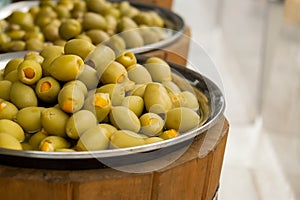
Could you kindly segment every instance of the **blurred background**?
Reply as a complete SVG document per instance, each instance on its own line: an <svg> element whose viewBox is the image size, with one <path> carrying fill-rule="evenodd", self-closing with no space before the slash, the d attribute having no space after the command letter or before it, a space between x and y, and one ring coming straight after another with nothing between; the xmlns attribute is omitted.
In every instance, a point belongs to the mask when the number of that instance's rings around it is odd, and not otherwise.
<svg viewBox="0 0 300 200"><path fill-rule="evenodd" d="M227 103L225 114L230 123L230 130L226 148L220 185L219 199L224 200L247 199L251 200L256 199L300 199L300 71L300 0L275 1L263 0L196 0L174 0L173 10L182 16L191 29L192 39L189 56L189 60L197 62L197 48L203 47L214 62L220 76Z"/></svg>

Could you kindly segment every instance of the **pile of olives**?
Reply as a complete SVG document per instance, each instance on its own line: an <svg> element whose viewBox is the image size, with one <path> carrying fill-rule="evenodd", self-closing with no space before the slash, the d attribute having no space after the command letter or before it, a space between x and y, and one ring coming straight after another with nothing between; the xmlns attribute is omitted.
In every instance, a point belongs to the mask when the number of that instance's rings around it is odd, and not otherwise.
<svg viewBox="0 0 300 200"><path fill-rule="evenodd" d="M67 40L76 39L84 39L96 45L108 40L109 41L107 45L116 50L135 48L156 42L166 38L166 31L162 29L165 25L163 18L153 11L142 11L132 6L129 2L125 1L114 3L104 0L62 0L58 1L48 0L41 0L38 6L30 7L28 12L18 11L13 11L7 18L0 20L0 52L7 52L27 50L41 50L46 46L53 45L59 45L64 46ZM109 40L113 36L113 39Z"/></svg>
<svg viewBox="0 0 300 200"><path fill-rule="evenodd" d="M54 45L46 47L40 52L28 51L23 58L12 58L0 72L0 147L5 148L29 150L54 151L87 151L129 147L148 144L172 138L197 127L201 121L200 107L196 95L173 81L171 69L168 63L157 57L148 57L143 65L138 63L136 57L131 51L125 50L117 53L107 46L103 45L94 46L83 39L74 39L67 42L64 47ZM78 45L82 48L72 48Z"/></svg>

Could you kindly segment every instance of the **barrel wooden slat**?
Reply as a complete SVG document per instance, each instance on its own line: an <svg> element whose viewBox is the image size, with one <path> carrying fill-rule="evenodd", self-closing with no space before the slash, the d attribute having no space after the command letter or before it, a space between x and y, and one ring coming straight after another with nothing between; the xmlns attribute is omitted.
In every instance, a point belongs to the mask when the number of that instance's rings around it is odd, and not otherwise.
<svg viewBox="0 0 300 200"><path fill-rule="evenodd" d="M223 118L207 132L198 136L184 153L176 161L165 167L152 172L138 173L128 173L109 168L85 170L58 170L32 169L13 167L0 165L0 199L11 200L16 200L20 199L25 200L86 200L84 199L95 200L101 199L110 200L141 200L166 200L170 199L175 200L189 199L198 200L203 199L208 200L212 199L218 187L227 137L229 126L225 118Z"/></svg>

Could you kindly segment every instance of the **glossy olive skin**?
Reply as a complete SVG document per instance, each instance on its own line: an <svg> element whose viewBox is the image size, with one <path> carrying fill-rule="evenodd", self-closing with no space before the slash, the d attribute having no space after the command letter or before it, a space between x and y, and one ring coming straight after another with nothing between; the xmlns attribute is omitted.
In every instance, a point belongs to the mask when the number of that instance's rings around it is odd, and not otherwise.
<svg viewBox="0 0 300 200"><path fill-rule="evenodd" d="M117 128L110 124L106 123L101 123L97 125L99 127L103 129L106 129L107 131L107 136L109 136L109 139L116 130L117 132Z"/></svg>
<svg viewBox="0 0 300 200"><path fill-rule="evenodd" d="M171 71L170 67L166 62L161 59L157 57L152 57L147 59L145 64L144 65L148 71L151 75L153 81L159 82L161 83L165 81L171 81L172 79L171 75Z"/></svg>
<svg viewBox="0 0 300 200"><path fill-rule="evenodd" d="M164 121L160 116L154 113L145 113L140 117L141 127L141 133L142 133L148 136L154 136L159 135L162 131L164 127L165 122Z"/></svg>
<svg viewBox="0 0 300 200"><path fill-rule="evenodd" d="M115 132L114 133L111 137L111 146L115 148L122 148L138 146L146 144L145 139L144 137L132 131L128 130L119 130Z"/></svg>
<svg viewBox="0 0 300 200"><path fill-rule="evenodd" d="M10 98L10 93L12 82L11 82L7 80L1 80L0 83L0 99L9 100Z"/></svg>
<svg viewBox="0 0 300 200"><path fill-rule="evenodd" d="M0 132L0 148L4 148L16 150L22 150L22 147L20 142L14 137L8 134Z"/></svg>
<svg viewBox="0 0 300 200"><path fill-rule="evenodd" d="M83 60L87 57L88 54L95 49L95 46L91 43L86 40L82 39L74 39L67 41L65 45L64 46L64 50L65 54L71 54L80 56Z"/></svg>
<svg viewBox="0 0 300 200"><path fill-rule="evenodd" d="M82 21L82 26L84 30L88 30L95 29L105 30L107 27L107 23L105 19L102 15L96 13L90 12L88 12L84 14Z"/></svg>
<svg viewBox="0 0 300 200"><path fill-rule="evenodd" d="M70 143L64 138L59 136L49 136L45 138L40 142L39 148L41 151L52 152L56 150L57 149L69 148L70 147Z"/></svg>
<svg viewBox="0 0 300 200"><path fill-rule="evenodd" d="M159 137L148 137L150 138L146 138L145 141L146 144L150 144L163 141L165 140Z"/></svg>
<svg viewBox="0 0 300 200"><path fill-rule="evenodd" d="M95 89L98 85L100 79L96 70L90 66L85 64L84 63L83 70L80 74L77 79L84 83L89 90Z"/></svg>
<svg viewBox="0 0 300 200"><path fill-rule="evenodd" d="M127 68L128 72L128 78L132 81L133 81L137 84L145 84L151 82L152 82L152 78L150 74L147 69L143 66L139 64L135 64Z"/></svg>
<svg viewBox="0 0 300 200"><path fill-rule="evenodd" d="M144 109L144 102L143 98L142 98L138 96L126 96L123 100L121 106L124 106L128 108L133 111L136 115L138 117L140 117Z"/></svg>
<svg viewBox="0 0 300 200"><path fill-rule="evenodd" d="M59 34L62 39L68 40L72 38L74 38L81 33L82 29L81 25L77 20L73 19L67 19L60 25L59 30Z"/></svg>
<svg viewBox="0 0 300 200"><path fill-rule="evenodd" d="M102 150L107 149L107 148L109 144L109 138L110 136L107 130L98 126L96 126L87 130L82 134L77 143L76 148L79 151L85 151Z"/></svg>
<svg viewBox="0 0 300 200"><path fill-rule="evenodd" d="M114 108L113 106L109 115L109 118L112 124L116 127L120 129L133 131L134 132L138 132L140 129L141 125L139 120L135 113L128 108L123 106L115 106Z"/></svg>
<svg viewBox="0 0 300 200"><path fill-rule="evenodd" d="M83 91L82 90L78 85L74 84L70 85L67 85L63 87L60 91L58 95L58 103L61 109L66 112L69 113L74 113L78 111L83 107L84 103L85 96Z"/></svg>
<svg viewBox="0 0 300 200"><path fill-rule="evenodd" d="M105 42L105 46L106 45L112 49L116 51L122 51L126 49L126 44L123 38L118 35L113 35L109 40Z"/></svg>
<svg viewBox="0 0 300 200"><path fill-rule="evenodd" d="M20 142L24 141L25 137L24 131L23 130L21 126L15 122L11 120L5 119L1 119L0 122L0 133L5 133L10 135L17 139Z"/></svg>
<svg viewBox="0 0 300 200"><path fill-rule="evenodd" d="M137 60L135 56L131 51L125 50L121 52L117 55L116 61L122 64L126 69L131 66L137 64Z"/></svg>
<svg viewBox="0 0 300 200"><path fill-rule="evenodd" d="M4 77L9 73L17 69L20 63L23 62L24 59L22 58L14 58L9 61L8 62L5 67L4 70Z"/></svg>
<svg viewBox="0 0 300 200"><path fill-rule="evenodd" d="M97 88L96 92L99 93L108 93L111 100L111 102L113 106L117 106L121 105L122 102L125 97L126 93L124 86L121 84L107 84L102 86L98 88Z"/></svg>
<svg viewBox="0 0 300 200"><path fill-rule="evenodd" d="M175 94L170 94L171 99L173 99L173 105L176 107L185 107L190 108L195 111L197 111L199 109L199 105L197 97L191 92L187 91L185 91Z"/></svg>
<svg viewBox="0 0 300 200"><path fill-rule="evenodd" d="M97 29L93 29L86 31L85 35L86 34L89 38L90 37L91 40L94 45L97 45L103 43L108 40L109 40L110 36L109 38L108 32L107 34L105 31Z"/></svg>
<svg viewBox="0 0 300 200"><path fill-rule="evenodd" d="M166 112L172 108L172 102L167 92L167 91L163 85L159 83L153 83L155 82L151 83L148 83L145 89L144 96L144 98L145 106L148 112L152 112L157 114Z"/></svg>
<svg viewBox="0 0 300 200"><path fill-rule="evenodd" d="M96 126L97 122L97 120L94 114L91 112L87 110L80 110L72 115L68 120L67 124L66 125L66 133L68 136L69 137L73 139L78 139L80 135L88 129L94 126Z"/></svg>
<svg viewBox="0 0 300 200"><path fill-rule="evenodd" d="M102 76L103 73L106 69L108 65L114 61L116 56L115 55L114 51L111 48L104 45L98 45L86 58L87 64L95 68L99 76Z"/></svg>
<svg viewBox="0 0 300 200"><path fill-rule="evenodd" d="M115 62L110 63L107 67L103 73L101 77L101 82L105 84L116 83L121 83L125 81L127 77L127 71L123 65L118 62L113 61Z"/></svg>
<svg viewBox="0 0 300 200"><path fill-rule="evenodd" d="M17 113L16 118L17 123L24 129L22 130L24 130L29 133L32 133L40 131L42 127L41 118L41 112L46 108L40 107L27 107L22 109Z"/></svg>
<svg viewBox="0 0 300 200"><path fill-rule="evenodd" d="M20 82L14 82L11 87L10 96L10 101L20 109L23 108L31 106L37 106L38 104L38 102L37 97L34 91L31 87L24 84Z"/></svg>
<svg viewBox="0 0 300 200"><path fill-rule="evenodd" d="M47 132L46 132L43 130L42 130L38 132L33 134L29 139L28 142L32 147L34 150L38 150L39 148L39 146L42 140L46 138L48 136Z"/></svg>
<svg viewBox="0 0 300 200"><path fill-rule="evenodd" d="M151 44L156 42L160 41L160 37L157 32L153 31L150 27L143 27L139 29L139 32L143 39L145 45Z"/></svg>
<svg viewBox="0 0 300 200"><path fill-rule="evenodd" d="M43 49L40 53L41 56L44 57L44 60L42 64L43 74L43 76L47 76L50 75L49 70L50 66L51 68L51 63L57 58L64 54L64 48L60 46L54 45L52 46L48 46Z"/></svg>
<svg viewBox="0 0 300 200"><path fill-rule="evenodd" d="M84 105L84 109L86 109L92 112L96 117L98 122L102 122L108 115L110 111L112 106L110 98L108 93L102 93L98 92L93 94L93 93L88 96L86 100Z"/></svg>
<svg viewBox="0 0 300 200"><path fill-rule="evenodd" d="M66 133L65 133L67 121L68 121L69 117L66 113L59 109L54 107L50 107L52 108L47 108L42 111L41 114L41 120L42 126L48 134L64 137L66 137Z"/></svg>
<svg viewBox="0 0 300 200"><path fill-rule="evenodd" d="M200 117L196 112L189 108L184 107L180 107L178 108L174 108L170 110L166 113L166 121L165 125L167 129L174 129L180 132L184 132L197 127L200 121Z"/></svg>
<svg viewBox="0 0 300 200"><path fill-rule="evenodd" d="M55 79L49 76L48 76L41 78L37 83L35 89L36 94L39 99L44 102L49 103L53 103L57 101L57 97L61 88L60 83Z"/></svg>
<svg viewBox="0 0 300 200"><path fill-rule="evenodd" d="M11 120L15 119L16 116L18 112L18 108L15 105L8 101L6 101L2 99L0 99L0 119L7 119Z"/></svg>
<svg viewBox="0 0 300 200"><path fill-rule="evenodd" d="M86 98L88 94L88 90L85 84L79 80L72 80L74 81L70 81L66 83L65 83L63 87L66 87L70 85L76 89L78 88L79 89L83 92L85 98Z"/></svg>
<svg viewBox="0 0 300 200"><path fill-rule="evenodd" d="M120 35L124 40L126 44L126 48L129 48L127 49L142 47L144 45L144 41L142 37L138 31L138 30L133 29L131 30L127 30L121 33L120 34Z"/></svg>
<svg viewBox="0 0 300 200"><path fill-rule="evenodd" d="M18 77L20 81L26 84L31 85L35 84L42 76L42 68L40 64L34 60L24 60L18 67Z"/></svg>
<svg viewBox="0 0 300 200"><path fill-rule="evenodd" d="M53 60L48 69L49 73L55 78L60 81L69 81L74 80L79 76L83 69L83 65L84 63L81 57L80 57L76 55L61 55Z"/></svg>
<svg viewBox="0 0 300 200"><path fill-rule="evenodd" d="M10 72L4 77L4 81L5 80L12 82L18 82L19 81L18 74L18 70L14 70Z"/></svg>
<svg viewBox="0 0 300 200"><path fill-rule="evenodd" d="M138 28L138 25L129 17L122 17L119 21L117 25L118 32L122 32L126 30L134 29Z"/></svg>

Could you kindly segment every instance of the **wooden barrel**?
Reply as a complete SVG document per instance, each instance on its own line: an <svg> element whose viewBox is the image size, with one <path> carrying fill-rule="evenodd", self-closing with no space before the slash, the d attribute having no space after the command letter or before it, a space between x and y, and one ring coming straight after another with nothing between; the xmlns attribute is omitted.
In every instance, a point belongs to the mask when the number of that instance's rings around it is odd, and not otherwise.
<svg viewBox="0 0 300 200"><path fill-rule="evenodd" d="M218 188L224 153L229 127L227 120L222 117L211 129L195 138L192 143L182 156L174 162L164 168L149 172L141 173L129 173L110 168L95 169L87 170L57 170L35 169L13 167L0 165L0 199L7 200L55 200L141 200L184 200L182 199L194 200L203 199L212 200Z"/></svg>

